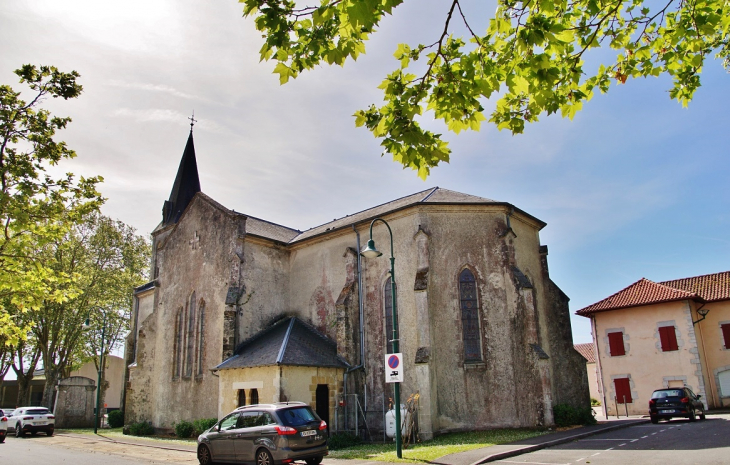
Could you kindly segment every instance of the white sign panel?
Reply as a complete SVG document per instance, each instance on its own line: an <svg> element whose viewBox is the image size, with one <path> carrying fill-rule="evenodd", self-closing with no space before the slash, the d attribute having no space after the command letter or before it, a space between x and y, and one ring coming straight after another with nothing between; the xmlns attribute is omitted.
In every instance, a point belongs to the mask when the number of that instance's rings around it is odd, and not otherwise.
<svg viewBox="0 0 730 465"><path fill-rule="evenodd" d="M403 382L404 378L403 373L402 357L402 353L396 353L392 354L385 354L385 377L387 383Z"/></svg>

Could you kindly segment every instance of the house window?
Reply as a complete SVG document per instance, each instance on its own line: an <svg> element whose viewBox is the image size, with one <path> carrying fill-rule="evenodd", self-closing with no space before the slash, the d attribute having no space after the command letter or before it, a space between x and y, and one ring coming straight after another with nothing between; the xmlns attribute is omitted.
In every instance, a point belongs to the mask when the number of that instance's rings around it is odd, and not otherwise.
<svg viewBox="0 0 730 465"><path fill-rule="evenodd" d="M205 303L201 300L198 319L198 330L197 339L198 341L196 367L197 365L196 375L201 376L203 375L204 364L203 362L204 358L204 354L205 314Z"/></svg>
<svg viewBox="0 0 730 465"><path fill-rule="evenodd" d="M473 274L469 269L465 269L460 273L459 282L460 304L462 327L462 334L464 349L464 360L468 362L477 362L482 360L481 351L479 321L479 308L476 289L476 282Z"/></svg>
<svg viewBox="0 0 730 465"><path fill-rule="evenodd" d="M385 353L393 353L391 340L393 337L392 290L392 282L390 276L386 281L383 294L384 296L384 306L385 328L385 338L386 344Z"/></svg>
<svg viewBox="0 0 730 465"><path fill-rule="evenodd" d="M721 324L721 329L724 341L724 348L726 349L730 349L730 323L726 324Z"/></svg>
<svg viewBox="0 0 730 465"><path fill-rule="evenodd" d="M670 351L674 351L678 350L677 338L676 337L675 327L673 326L658 327L660 338L662 351L665 352Z"/></svg>
<svg viewBox="0 0 730 465"><path fill-rule="evenodd" d="M253 405L257 404L259 403L259 399L258 390L256 389L251 389L250 392L250 404Z"/></svg>
<svg viewBox="0 0 730 465"><path fill-rule="evenodd" d="M246 404L246 396L245 389L239 389L238 392L238 407L245 406Z"/></svg>
<svg viewBox="0 0 730 465"><path fill-rule="evenodd" d="M617 403L632 403L633 401L631 395L630 381L629 378L615 378L614 383L616 395L616 399Z"/></svg>
<svg viewBox="0 0 730 465"><path fill-rule="evenodd" d="M625 350L623 336L623 332L612 332L608 333L608 337L610 353L611 356L621 356L625 355Z"/></svg>

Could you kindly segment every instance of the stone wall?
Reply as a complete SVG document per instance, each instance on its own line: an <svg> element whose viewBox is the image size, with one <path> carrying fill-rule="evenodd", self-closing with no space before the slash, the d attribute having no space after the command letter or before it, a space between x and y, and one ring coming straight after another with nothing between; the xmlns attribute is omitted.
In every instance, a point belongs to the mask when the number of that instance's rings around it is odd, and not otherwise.
<svg viewBox="0 0 730 465"><path fill-rule="evenodd" d="M93 379L80 376L73 376L59 381L56 387L57 393L56 403L54 408L55 424L56 428L88 428L94 426L95 414L94 415L95 403L96 385Z"/></svg>

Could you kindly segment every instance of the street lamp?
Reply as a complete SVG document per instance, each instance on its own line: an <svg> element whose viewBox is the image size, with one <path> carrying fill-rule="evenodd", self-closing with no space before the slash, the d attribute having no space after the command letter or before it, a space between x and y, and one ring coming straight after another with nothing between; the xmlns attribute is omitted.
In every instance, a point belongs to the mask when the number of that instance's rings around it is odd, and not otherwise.
<svg viewBox="0 0 730 465"><path fill-rule="evenodd" d="M380 221L386 226L390 234L391 246L390 268L391 284L392 312L393 327L392 342L392 347L393 353L399 353L399 341L397 311L396 286L394 270L394 266L395 260L393 250L393 236L392 231L388 223L381 218L375 218L370 225L370 237L365 248L359 253L366 258L376 258L382 256L382 252L378 251L375 246L372 233L373 227L376 221ZM396 450L398 458L402 458L401 429L400 389L400 383L395 381L394 386L395 408L396 432Z"/></svg>
<svg viewBox="0 0 730 465"><path fill-rule="evenodd" d="M107 320L106 312L101 307L97 307L94 309L101 311L103 316L101 343L101 350L99 358L99 362L97 383L96 404L94 430L94 434L98 434L97 433L99 423L101 392L100 393L102 373L104 360L104 343ZM82 329L86 330L90 330L91 328L89 315L92 309L90 309Z"/></svg>

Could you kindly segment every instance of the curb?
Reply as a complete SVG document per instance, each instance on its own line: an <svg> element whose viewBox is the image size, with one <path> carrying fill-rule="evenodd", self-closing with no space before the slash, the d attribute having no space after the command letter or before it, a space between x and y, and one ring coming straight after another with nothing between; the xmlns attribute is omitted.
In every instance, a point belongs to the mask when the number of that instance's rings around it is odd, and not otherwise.
<svg viewBox="0 0 730 465"><path fill-rule="evenodd" d="M98 434L93 436L92 437L96 440L118 444L135 446L152 448L175 451L194 453L197 452L194 450L166 446L158 445L150 443L139 443L135 442L121 441ZM80 439L89 439L86 435L71 434L65 433L56 433L55 436L63 436Z"/></svg>
<svg viewBox="0 0 730 465"><path fill-rule="evenodd" d="M524 454L550 447L570 442L606 432L617 430L649 422L650 420L646 419L642 419L627 423L623 423L619 425L615 425L563 438L545 442L540 444L524 446L518 449L488 455L470 464L471 465L478 465Z"/></svg>

